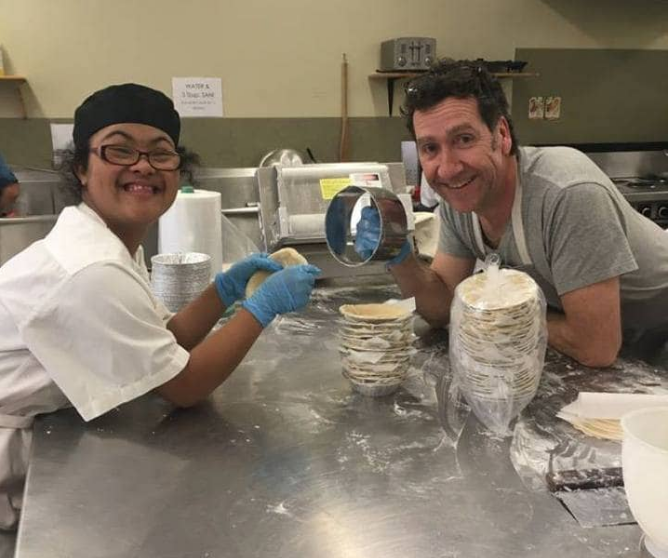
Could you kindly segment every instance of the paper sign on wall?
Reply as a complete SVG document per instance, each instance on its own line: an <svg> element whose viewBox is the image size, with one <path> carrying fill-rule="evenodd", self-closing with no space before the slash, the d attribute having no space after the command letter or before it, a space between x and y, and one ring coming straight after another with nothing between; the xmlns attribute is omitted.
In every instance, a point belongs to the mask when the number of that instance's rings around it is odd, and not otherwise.
<svg viewBox="0 0 668 558"><path fill-rule="evenodd" d="M545 108L544 99L541 95L536 97L532 97L529 99L528 118L533 120L538 119L544 119L544 110Z"/></svg>
<svg viewBox="0 0 668 558"><path fill-rule="evenodd" d="M174 104L177 111L181 117L223 117L222 89L222 80L219 78L200 78L196 77L180 78L172 77L173 98Z"/></svg>
<svg viewBox="0 0 668 558"><path fill-rule="evenodd" d="M561 96L548 96L545 101L545 119L550 120L557 120L560 118L561 104Z"/></svg>

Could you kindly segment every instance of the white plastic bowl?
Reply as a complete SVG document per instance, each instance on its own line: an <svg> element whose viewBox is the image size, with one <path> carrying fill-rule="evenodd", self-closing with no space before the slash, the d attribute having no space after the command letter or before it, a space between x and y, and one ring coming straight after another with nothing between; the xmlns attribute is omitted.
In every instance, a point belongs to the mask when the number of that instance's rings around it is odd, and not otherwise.
<svg viewBox="0 0 668 558"><path fill-rule="evenodd" d="M668 407L657 407L634 411L623 416L621 422L623 431L622 460L624 484L630 508L636 520L646 536L645 545L654 556L661 558L668 557Z"/></svg>

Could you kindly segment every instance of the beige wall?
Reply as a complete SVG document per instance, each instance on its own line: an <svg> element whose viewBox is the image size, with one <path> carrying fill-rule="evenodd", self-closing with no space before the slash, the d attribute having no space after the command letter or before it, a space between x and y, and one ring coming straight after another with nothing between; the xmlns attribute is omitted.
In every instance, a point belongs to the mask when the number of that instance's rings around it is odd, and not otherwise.
<svg viewBox="0 0 668 558"><path fill-rule="evenodd" d="M340 58L345 51L349 61L349 112L351 116L383 116L387 114L385 85L366 77L378 67L379 43L387 38L412 35L436 37L439 56L502 59L514 58L515 47L550 48L619 48L668 49L668 3L664 0L379 0L112 0L0 0L0 43L4 48L6 69L28 77L29 85L24 88L30 117L69 118L80 101L92 91L110 83L137 81L170 93L172 76L206 76L222 78L225 114L231 117L334 117L340 114ZM18 117L16 95L4 84L0 88L0 117Z"/></svg>

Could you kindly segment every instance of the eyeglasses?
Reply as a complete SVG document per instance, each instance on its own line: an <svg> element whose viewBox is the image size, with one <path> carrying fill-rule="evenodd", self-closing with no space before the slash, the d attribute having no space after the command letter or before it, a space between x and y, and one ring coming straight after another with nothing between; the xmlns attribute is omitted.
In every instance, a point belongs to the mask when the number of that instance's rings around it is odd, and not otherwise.
<svg viewBox="0 0 668 558"><path fill-rule="evenodd" d="M171 171L179 169L181 162L181 156L177 152L165 149L158 149L151 151L141 151L128 146L118 145L105 145L103 146L90 148L89 151L96 154L103 160L111 164L122 166L131 166L137 163L142 156L146 156L148 162L154 169L159 170Z"/></svg>

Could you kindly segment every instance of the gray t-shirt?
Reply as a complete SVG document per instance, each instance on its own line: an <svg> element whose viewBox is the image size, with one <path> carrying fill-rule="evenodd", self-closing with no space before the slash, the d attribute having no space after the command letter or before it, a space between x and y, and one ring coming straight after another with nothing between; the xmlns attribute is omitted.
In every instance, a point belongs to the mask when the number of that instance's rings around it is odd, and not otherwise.
<svg viewBox="0 0 668 558"><path fill-rule="evenodd" d="M542 288L550 307L562 310L560 295L620 275L622 322L626 337L633 331L640 331L668 325L668 233L633 209L606 175L583 153L567 147L521 147L519 151L519 167L522 196L521 213L526 242L532 265L522 265L511 221L507 226L497 249L485 248L485 254L476 245L472 214L457 213L444 202L440 208L442 222L439 241L439 251L460 257L484 259L487 253L496 252L501 256L504 265L524 270L532 276Z"/></svg>

